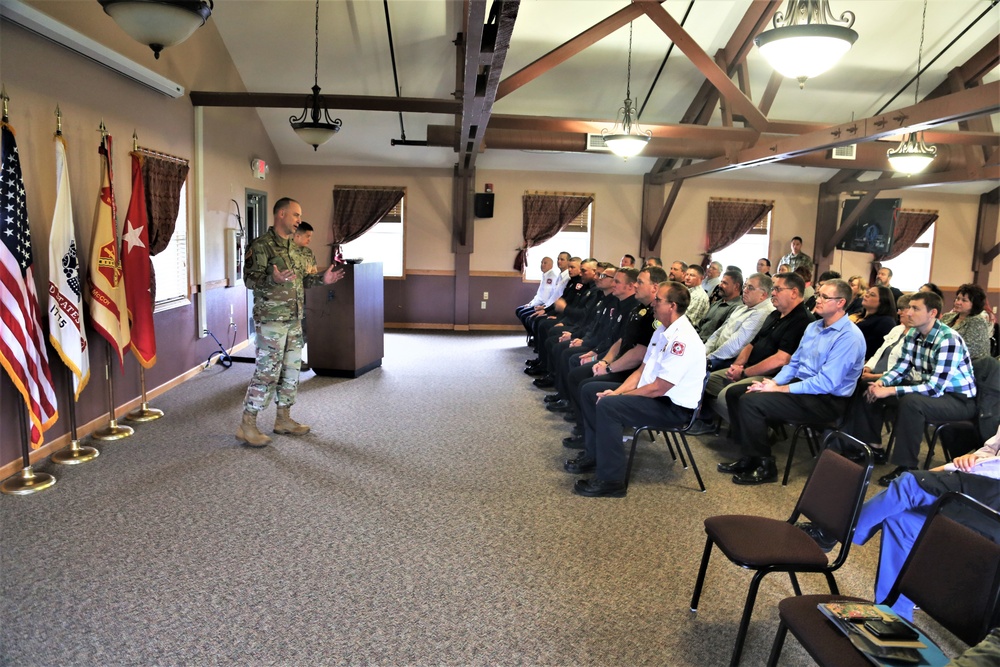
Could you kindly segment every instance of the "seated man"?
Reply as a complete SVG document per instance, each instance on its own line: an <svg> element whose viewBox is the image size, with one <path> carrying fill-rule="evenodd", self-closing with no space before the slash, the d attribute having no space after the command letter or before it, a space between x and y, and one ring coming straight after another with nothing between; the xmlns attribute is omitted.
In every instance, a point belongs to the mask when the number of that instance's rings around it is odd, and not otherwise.
<svg viewBox="0 0 1000 667"><path fill-rule="evenodd" d="M654 302L655 315L661 324L653 335L642 364L620 385L595 382L587 384L582 400L583 411L590 416L585 433L585 448L576 458L566 462L565 469L574 474L596 471L594 478L578 480L574 486L574 493L591 497L621 497L625 495L625 471L627 459L622 447L622 430L627 425L644 425L674 427L687 423L699 401L703 383L705 363L704 346L690 322L684 315L690 298L688 289L679 283L669 281L660 284Z"/></svg>
<svg viewBox="0 0 1000 667"><path fill-rule="evenodd" d="M768 438L767 420L784 420L791 416L817 422L832 421L842 417L863 368L865 347L864 337L858 328L846 315L846 308L851 295L851 288L845 281L837 279L825 283L817 293L816 313L822 318L808 326L797 349L786 366L772 379L766 378L751 385L739 401L741 459L718 465L719 472L732 473L735 484L752 485L777 481L777 469Z"/></svg>
<svg viewBox="0 0 1000 667"><path fill-rule="evenodd" d="M560 278L561 269L554 267L551 257L543 257L540 266L542 274L535 296L528 302L515 309L515 314L528 330L526 320L538 307L545 308L552 304L561 293Z"/></svg>
<svg viewBox="0 0 1000 667"><path fill-rule="evenodd" d="M728 367L723 366L713 372L706 386L701 418L688 433L698 435L716 431L715 420L706 416L714 413L723 420L730 423L732 439L739 441L739 422L735 415L738 400L754 382L773 375L790 360L792 355L798 347L807 326L815 320L802 304L801 290L805 287L802 279L792 272L773 277L773 286L770 291L770 299L774 308L750 343L746 345Z"/></svg>
<svg viewBox="0 0 1000 667"><path fill-rule="evenodd" d="M927 471L913 471L909 474L903 474L892 481L887 489L865 503L853 539L854 544L864 545L881 529L882 533L881 548L874 597L878 601L885 599L905 561L928 515L931 505L945 492L956 491L966 494L1000 512L1000 428L978 451L955 458L952 463ZM914 603L901 595L893 607L893 611L912 621ZM953 516L956 520L976 530L976 523L964 521L962 516ZM994 541L1000 541L1000 535L986 535Z"/></svg>
<svg viewBox="0 0 1000 667"><path fill-rule="evenodd" d="M723 271L723 265L717 261L712 261L707 268L706 273L701 286L706 293L710 295L716 287L721 282L721 278Z"/></svg>
<svg viewBox="0 0 1000 667"><path fill-rule="evenodd" d="M685 273L688 267L686 263L680 260L676 260L672 262L667 275L669 280L684 283L685 279Z"/></svg>
<svg viewBox="0 0 1000 667"><path fill-rule="evenodd" d="M706 339L706 349L709 370L715 370L728 366L761 329L766 318L775 310L769 295L772 285L770 276L760 273L755 273L748 278L742 289L742 303L734 309L723 325Z"/></svg>
<svg viewBox="0 0 1000 667"><path fill-rule="evenodd" d="M911 295L909 306L909 320L912 327L905 336L901 352L894 366L868 388L865 400L853 403L859 410L881 412L882 406L872 404L881 400L898 401L897 417L894 428L895 438L892 461L897 467L877 481L884 487L905 471L916 469L926 422L930 420L966 420L974 417L976 389L971 361L963 338L937 319L942 307L942 299L931 292L919 292ZM852 420L849 433L863 442L876 443L882 427L880 419L876 429L872 428L873 418L860 416ZM914 383L911 375L914 371L918 378Z"/></svg>
<svg viewBox="0 0 1000 667"><path fill-rule="evenodd" d="M690 305L686 313L689 320L696 326L707 313L709 306L708 294L702 289L701 284L704 274L704 270L700 265L690 264L685 272L684 284L689 288L690 296Z"/></svg>
<svg viewBox="0 0 1000 667"><path fill-rule="evenodd" d="M741 295L743 283L742 275L737 271L726 271L717 286L723 297L711 304L705 316L698 322L692 321L695 325L703 342L708 340L711 335L723 325L733 312L741 303Z"/></svg>

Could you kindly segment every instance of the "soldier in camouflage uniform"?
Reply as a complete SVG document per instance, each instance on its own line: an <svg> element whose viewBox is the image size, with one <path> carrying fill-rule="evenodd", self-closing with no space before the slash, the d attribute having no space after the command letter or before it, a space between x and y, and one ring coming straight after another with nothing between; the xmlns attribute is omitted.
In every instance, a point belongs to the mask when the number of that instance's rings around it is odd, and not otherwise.
<svg viewBox="0 0 1000 667"><path fill-rule="evenodd" d="M309 222L301 221L293 236L296 252L293 256L293 263L296 267L297 273L301 268L302 274L314 274L318 272L315 254L308 246L313 235L313 227ZM303 310L302 319L302 337L303 349L305 349L308 342L307 337L307 329L306 314ZM311 370L306 361L302 360L300 366L300 372L305 372Z"/></svg>
<svg viewBox="0 0 1000 667"><path fill-rule="evenodd" d="M292 237L301 220L301 208L298 202L282 197L273 207L274 225L248 248L245 262L244 279L247 287L254 291L257 353L256 368L245 397L242 421L236 433L236 438L245 444L256 447L266 446L272 439L259 431L256 424L257 414L269 404L273 394L278 408L273 432L281 434L302 435L309 432L309 427L293 421L288 413L296 397L302 346L301 320L304 308L304 288L320 284L332 284L343 277L343 271L332 265L323 273L311 272Z"/></svg>

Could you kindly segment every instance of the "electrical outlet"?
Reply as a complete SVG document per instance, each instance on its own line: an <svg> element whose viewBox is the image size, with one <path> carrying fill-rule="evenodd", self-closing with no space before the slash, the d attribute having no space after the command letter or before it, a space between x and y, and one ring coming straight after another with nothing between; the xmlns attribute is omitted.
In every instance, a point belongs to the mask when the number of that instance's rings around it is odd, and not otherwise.
<svg viewBox="0 0 1000 667"><path fill-rule="evenodd" d="M488 300L489 296L489 294L488 292L484 292L483 295L483 300Z"/></svg>
<svg viewBox="0 0 1000 667"><path fill-rule="evenodd" d="M481 309L486 309L487 307L487 303L486 301L482 301L481 304Z"/></svg>

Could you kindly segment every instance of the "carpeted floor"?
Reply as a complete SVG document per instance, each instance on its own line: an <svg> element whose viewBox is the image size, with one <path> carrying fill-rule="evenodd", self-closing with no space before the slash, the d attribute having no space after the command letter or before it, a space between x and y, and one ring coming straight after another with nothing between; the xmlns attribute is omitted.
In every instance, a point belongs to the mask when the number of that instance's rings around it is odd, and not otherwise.
<svg viewBox="0 0 1000 667"><path fill-rule="evenodd" d="M166 412L164 419L137 426L134 438L104 445L97 461L74 467L41 465L60 479L53 490L31 497L2 497L0 663L7 665L725 665L728 660L750 575L715 553L698 614L689 612L689 601L704 543L703 518L718 513L750 513L787 518L812 463L803 452L788 487L739 488L714 471L715 463L733 454L721 439L692 439L708 491L700 494L692 472L671 461L662 442L642 446L629 495L623 499L585 499L570 494L573 477L561 471L567 423L542 409L542 395L520 371L527 351L518 335L389 333L383 367L352 381L304 375L293 415L314 427L306 437L275 436L274 446L258 450L241 447L233 437L252 366L213 367L152 403ZM776 602L792 593L787 576L764 579L742 664L763 665L776 627ZM871 596L878 540L855 550L837 580L846 594ZM812 664L791 637L781 665ZM822 578L804 577L805 591L823 592ZM260 419L269 428L273 406Z"/></svg>

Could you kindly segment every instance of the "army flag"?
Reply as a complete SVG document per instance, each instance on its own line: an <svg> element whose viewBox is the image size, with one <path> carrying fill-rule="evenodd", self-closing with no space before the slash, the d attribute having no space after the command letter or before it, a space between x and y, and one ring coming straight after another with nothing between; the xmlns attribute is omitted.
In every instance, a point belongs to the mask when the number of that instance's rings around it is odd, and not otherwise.
<svg viewBox="0 0 1000 667"><path fill-rule="evenodd" d="M94 224L88 275L89 289L89 306L92 325L108 342L116 354L123 370L125 352L129 349L130 341L126 299L118 248L116 220L116 209L112 181L113 177L111 157L111 135L105 135L99 149L102 165L102 181Z"/></svg>
<svg viewBox="0 0 1000 667"><path fill-rule="evenodd" d="M57 192L49 248L49 281L48 285L49 303L49 340L72 375L74 396L78 400L90 377L89 353L84 323L82 286L72 210L65 141L61 135L55 135Z"/></svg>
<svg viewBox="0 0 1000 667"><path fill-rule="evenodd" d="M146 200L140 157L132 153L132 191L122 235L122 269L125 279L125 289L130 326L131 348L143 368L151 368L156 362L156 344L153 317L153 301L151 291L151 278Z"/></svg>
<svg viewBox="0 0 1000 667"><path fill-rule="evenodd" d="M58 419L57 406L38 309L38 302L33 273L33 262L25 192L14 134L4 119L0 127L0 253L0 363L23 398L30 416L30 441L32 448L38 448L44 440L43 434Z"/></svg>

